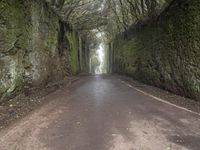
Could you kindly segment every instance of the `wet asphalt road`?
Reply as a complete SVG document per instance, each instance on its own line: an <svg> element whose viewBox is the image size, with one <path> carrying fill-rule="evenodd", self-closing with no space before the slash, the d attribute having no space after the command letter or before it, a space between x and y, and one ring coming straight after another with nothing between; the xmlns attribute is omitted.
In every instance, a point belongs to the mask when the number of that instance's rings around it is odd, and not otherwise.
<svg viewBox="0 0 200 150"><path fill-rule="evenodd" d="M188 149L195 150L200 150L200 116L191 113L167 104L163 103L143 94L121 82L118 76L87 76L82 78L71 87L70 89L64 88L45 97L52 100L50 102L14 124L5 130L0 132L0 150L184 150Z"/></svg>

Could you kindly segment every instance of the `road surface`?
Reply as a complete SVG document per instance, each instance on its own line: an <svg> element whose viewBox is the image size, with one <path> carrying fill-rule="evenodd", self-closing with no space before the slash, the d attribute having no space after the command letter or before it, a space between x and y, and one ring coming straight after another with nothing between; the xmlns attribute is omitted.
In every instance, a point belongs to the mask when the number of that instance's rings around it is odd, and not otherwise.
<svg viewBox="0 0 200 150"><path fill-rule="evenodd" d="M132 88L123 82L115 76L85 76L78 81L70 88L65 88L61 89L56 92L49 95L45 98L51 100L50 102L9 127L5 130L0 132L0 150L184 150L188 149L195 150L200 150L200 116L196 115L192 113L167 104L159 101Z"/></svg>

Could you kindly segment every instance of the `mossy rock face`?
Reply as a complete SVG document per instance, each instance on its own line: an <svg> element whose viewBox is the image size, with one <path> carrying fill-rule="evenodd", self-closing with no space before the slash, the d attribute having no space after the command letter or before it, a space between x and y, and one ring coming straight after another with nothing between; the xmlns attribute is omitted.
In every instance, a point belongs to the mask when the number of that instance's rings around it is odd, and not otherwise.
<svg viewBox="0 0 200 150"><path fill-rule="evenodd" d="M59 54L61 57L65 72L68 75L75 75L86 70L87 72L89 69L89 59L88 46L89 44L84 40L87 40L88 39L83 36L79 36L81 35L70 25L66 23L62 22L60 22L60 29L58 37L59 37L58 41L59 41L58 45L60 46L59 49Z"/></svg>
<svg viewBox="0 0 200 150"><path fill-rule="evenodd" d="M63 77L63 68L58 51L58 41L59 23L59 19L48 7L44 0L28 0L24 1L20 0L0 0L0 11L1 9L0 18L0 101L11 98L23 92L25 86L40 86L44 85L48 82L58 80Z"/></svg>
<svg viewBox="0 0 200 150"><path fill-rule="evenodd" d="M79 43L80 45L79 41L79 37L77 32L72 30L71 30L66 33L66 34L69 46L69 52L70 68L71 72L74 76L76 74L80 71L79 60L79 49L80 51L79 47L80 49Z"/></svg>
<svg viewBox="0 0 200 150"><path fill-rule="evenodd" d="M22 75L24 70L22 62L24 51L23 53L23 49L27 46L27 41L24 37L25 29L26 29L25 20L25 16L24 11L25 13L25 8L22 2L21 1L13 0L8 1L4 0L0 2L1 15L0 13L0 65L0 100L2 96L4 97L8 97L11 95L16 95L18 92L23 90L23 82Z"/></svg>
<svg viewBox="0 0 200 150"><path fill-rule="evenodd" d="M34 24L29 32L29 38L30 42L28 46L26 56L24 61L24 65L25 63L27 69L25 70L26 78L26 82L31 85L38 86L39 86L53 80L57 80L63 76L62 67L62 66L59 55L58 48L58 41L59 23L59 19L47 6L44 1L35 0L37 1L32 1L30 7L28 8L32 11L31 12L29 19L31 19L31 23Z"/></svg>
<svg viewBox="0 0 200 150"><path fill-rule="evenodd" d="M44 86L49 82L54 82L63 78L67 74L76 74L81 71L80 63L86 62L85 57L83 57L85 44L82 44L82 39L79 35L73 28L68 26L60 20L58 16L49 8L45 0L1 0L0 3L0 75L0 101L11 98L19 94L33 86L38 87ZM59 35L64 35L61 40ZM62 47L64 43L67 47Z"/></svg>
<svg viewBox="0 0 200 150"><path fill-rule="evenodd" d="M113 41L114 59L114 65L113 67L115 72L126 74L146 83L154 85L181 95L193 98L197 100L200 100L200 27L200 4L198 0L177 0L168 10L161 14L161 15L157 21L149 21L149 23L140 28L135 27L133 31L129 31L128 39L121 35L120 35Z"/></svg>

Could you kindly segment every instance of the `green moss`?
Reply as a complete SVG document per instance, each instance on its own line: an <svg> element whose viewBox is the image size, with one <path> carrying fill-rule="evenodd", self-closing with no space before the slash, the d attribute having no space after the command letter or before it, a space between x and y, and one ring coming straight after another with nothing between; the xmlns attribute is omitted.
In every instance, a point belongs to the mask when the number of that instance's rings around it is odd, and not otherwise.
<svg viewBox="0 0 200 150"><path fill-rule="evenodd" d="M15 88L13 92L15 92L15 94L17 94L22 93L22 92L24 88L24 82L22 77L20 75L18 78L17 76L13 83L15 86Z"/></svg>
<svg viewBox="0 0 200 150"><path fill-rule="evenodd" d="M114 71L120 73L126 74L146 83L152 84L159 87L169 90L175 93L183 95L197 99L200 99L199 95L200 83L199 76L200 78L200 36L199 38L200 30L200 5L198 0L187 0L177 5L176 4L163 14L162 14L157 22L153 21L150 23L139 29L137 28L133 31L128 32L134 34L130 35L130 33L127 39L122 36L117 36L113 43L114 43L114 51L115 57Z"/></svg>
<svg viewBox="0 0 200 150"><path fill-rule="evenodd" d="M47 6L43 0L29 0L25 1L21 0L0 0L0 9L2 10L0 14L0 39L1 43L2 43L0 47L1 51L0 66L0 98L4 95L3 97L11 97L15 96L23 91L24 84L27 83L32 86L42 86L50 80L55 80L62 76L60 59L57 50L58 42L57 38L59 25L59 19Z"/></svg>
<svg viewBox="0 0 200 150"><path fill-rule="evenodd" d="M72 73L73 74L77 74L79 71L79 62L78 57L79 45L79 41L78 34L74 31L70 31L72 32L68 32L67 35L68 42L70 49L69 47L70 55L70 66Z"/></svg>

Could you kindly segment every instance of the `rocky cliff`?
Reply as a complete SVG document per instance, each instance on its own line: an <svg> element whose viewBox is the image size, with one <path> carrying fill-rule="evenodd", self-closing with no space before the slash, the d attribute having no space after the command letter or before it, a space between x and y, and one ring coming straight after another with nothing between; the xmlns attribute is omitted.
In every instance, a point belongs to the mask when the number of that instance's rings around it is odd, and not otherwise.
<svg viewBox="0 0 200 150"><path fill-rule="evenodd" d="M78 33L61 21L57 15L50 9L44 0L1 0L0 3L0 70L0 101L13 97L31 87L41 87L50 82L60 80L66 75L75 74L81 71L79 52L82 51L87 51L81 46L82 40Z"/></svg>
<svg viewBox="0 0 200 150"><path fill-rule="evenodd" d="M141 21L132 27L126 32L116 37L114 41L110 45L110 53L112 61L111 64L113 72L125 74L143 82L162 88L181 95L200 100L200 29L200 5L199 0L175 0L156 18L145 21Z"/></svg>

